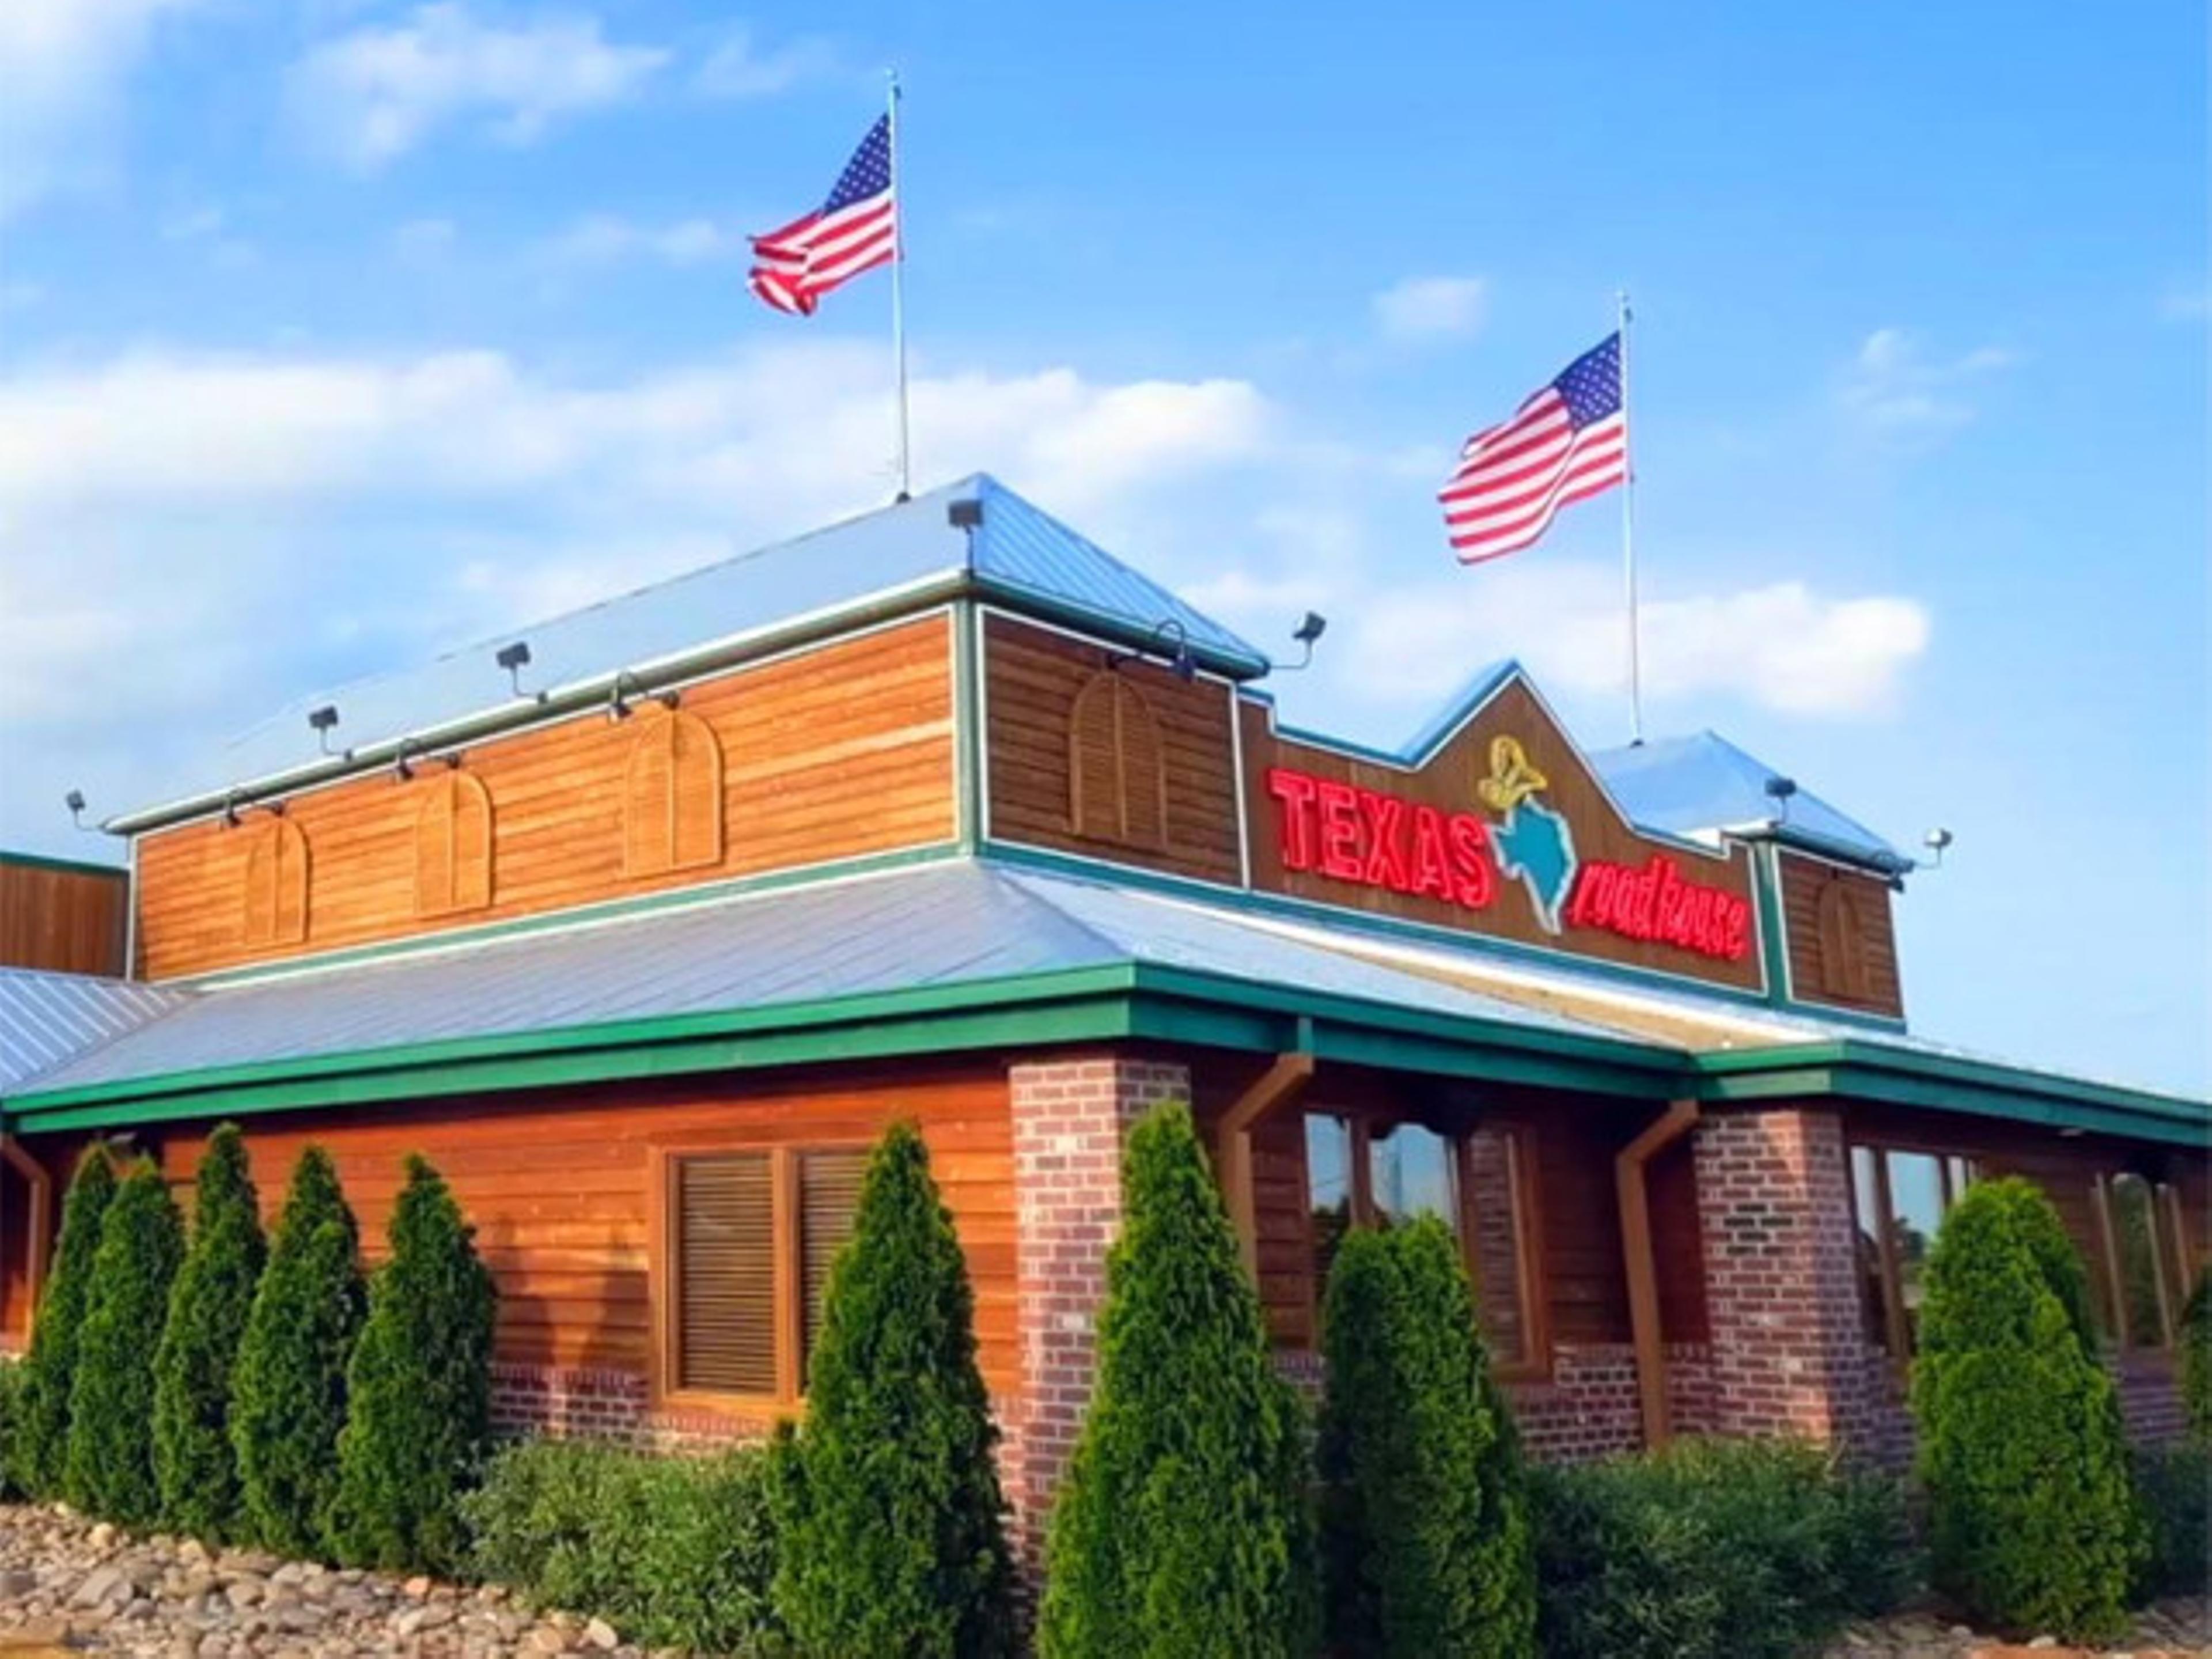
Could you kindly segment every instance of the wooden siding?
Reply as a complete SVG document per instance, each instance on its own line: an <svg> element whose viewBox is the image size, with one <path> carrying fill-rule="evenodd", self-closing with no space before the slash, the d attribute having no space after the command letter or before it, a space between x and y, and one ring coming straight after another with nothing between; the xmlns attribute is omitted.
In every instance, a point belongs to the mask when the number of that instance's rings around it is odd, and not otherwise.
<svg viewBox="0 0 2212 1659"><path fill-rule="evenodd" d="M0 857L0 966L115 976L124 972L129 885L127 873Z"/></svg>
<svg viewBox="0 0 2212 1659"><path fill-rule="evenodd" d="M467 924L537 914L683 884L945 841L955 833L949 623L938 614L684 687L675 723L707 732L720 752L720 814L708 842L697 801L681 786L656 797L665 814L652 845L667 854L635 875L625 872L638 840L626 831L626 803L641 752L677 757L654 775L678 785L710 773L694 738L672 750L672 714L653 698L633 698L631 718L617 722L599 709L466 748L462 769L487 791L490 810L489 903L477 908L424 915L416 826L425 803L450 784L441 762L417 759L411 781L381 770L289 798L282 821L301 832L308 856L303 938L249 944L245 891L248 851L268 835L265 809L249 809L239 829L214 817L146 836L140 846L140 952L144 975L154 981Z"/></svg>
<svg viewBox="0 0 2212 1659"><path fill-rule="evenodd" d="M1114 713L1123 702L1097 690L1114 652L1056 631L995 615L987 617L984 637L989 821L993 837L1230 884L1241 882L1230 688L1212 679L1183 682L1154 661L1125 661L1112 670L1136 692L1157 730L1164 781L1156 781L1149 764L1086 768L1089 777L1109 776L1121 793L1110 806L1096 801L1096 782L1080 806L1091 835L1078 829L1079 787L1073 757L1084 732L1080 709ZM1164 787L1164 805L1139 796Z"/></svg>
<svg viewBox="0 0 2212 1659"><path fill-rule="evenodd" d="M501 1291L496 1358L512 1364L648 1374L650 1356L649 1170L654 1149L692 1151L867 1144L899 1116L919 1121L975 1279L981 1365L994 1393L1019 1391L1012 1124L1001 1068L951 1064L914 1066L897 1073L786 1073L780 1077L553 1091L532 1098L465 1098L430 1105L337 1114L302 1114L243 1121L264 1212L272 1221L298 1153L311 1141L329 1149L360 1223L368 1261L380 1260L404 1154L421 1152L448 1178ZM209 1125L150 1127L138 1135L185 1203ZM7 1331L21 1336L21 1238L12 1223L6 1237ZM82 1141L48 1136L26 1145L61 1180ZM20 1188L3 1195L20 1216Z"/></svg>
<svg viewBox="0 0 2212 1659"><path fill-rule="evenodd" d="M1786 851L1778 854L1778 872L1793 999L1902 1017L1903 1001L1889 885L1875 878Z"/></svg>
<svg viewBox="0 0 2212 1659"><path fill-rule="evenodd" d="M1570 738L1553 722L1534 696L1518 682L1508 685L1416 773L1278 735L1268 708L1249 701L1241 704L1254 886L1323 902L1747 988L1759 986L1760 963L1755 927L1744 955L1730 962L1658 941L1634 939L1594 927L1571 927L1557 936L1545 928L1522 883L1501 879L1491 903L1472 910L1431 895L1398 892L1285 867L1280 842L1279 807L1266 789L1267 773L1279 766L1401 797L1450 812L1482 811L1475 791L1476 781L1488 775L1492 738L1511 736L1548 781L1546 802L1569 819L1579 859L1640 867L1656 853L1674 859L1685 880L1715 886L1751 904L1753 881L1748 853L1739 847L1723 859L1640 836L1617 813Z"/></svg>

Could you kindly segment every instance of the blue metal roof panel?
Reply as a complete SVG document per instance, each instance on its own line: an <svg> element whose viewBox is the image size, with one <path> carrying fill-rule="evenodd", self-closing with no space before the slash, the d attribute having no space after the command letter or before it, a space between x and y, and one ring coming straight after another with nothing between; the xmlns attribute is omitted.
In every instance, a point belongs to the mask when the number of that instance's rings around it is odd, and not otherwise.
<svg viewBox="0 0 2212 1659"><path fill-rule="evenodd" d="M41 1091L112 1084L206 1069L686 1014L717 1012L1135 962L1160 963L1263 984L1559 1030L1612 1032L1275 935L1226 907L1194 904L1109 885L1003 872L966 860L836 884L725 899L552 931L206 987L156 1020L38 1079Z"/></svg>
<svg viewBox="0 0 2212 1659"><path fill-rule="evenodd" d="M1693 735L1593 752L1589 761L1629 817L1640 826L1679 834L1692 834L1762 824L1777 819L1779 804L1765 792L1769 780L1784 775L1709 730ZM1802 787L1790 799L1777 833L1820 846L1836 854L1902 871L1911 862L1877 834Z"/></svg>
<svg viewBox="0 0 2212 1659"><path fill-rule="evenodd" d="M131 981L27 969L0 969L0 1099L26 1083L121 1037L190 1000L185 995Z"/></svg>

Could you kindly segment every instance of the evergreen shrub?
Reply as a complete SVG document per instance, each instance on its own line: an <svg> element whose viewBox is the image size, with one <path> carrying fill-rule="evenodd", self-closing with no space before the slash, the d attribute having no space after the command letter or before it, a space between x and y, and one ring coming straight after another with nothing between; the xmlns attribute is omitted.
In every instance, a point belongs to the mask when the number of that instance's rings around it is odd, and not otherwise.
<svg viewBox="0 0 2212 1659"><path fill-rule="evenodd" d="M2192 1443L2168 1448L2137 1448L2133 1454L2133 1484L2148 1536L2148 1548L2139 1568L2131 1598L2138 1602L2160 1597L2203 1594L2212 1584L2212 1449Z"/></svg>
<svg viewBox="0 0 2212 1659"><path fill-rule="evenodd" d="M1549 1659L1784 1659L1811 1650L1848 1620L1887 1613L1904 1597L1914 1579L1914 1554L1901 1492L1897 1483L1848 1469L1818 1448L1792 1441L1685 1439L1661 1451L1583 1465L1532 1468L1540 1650Z"/></svg>
<svg viewBox="0 0 2212 1659"><path fill-rule="evenodd" d="M1534 1656L1536 1606L1525 1483L1512 1423L1492 1381L1459 1243L1442 1221L1429 1216L1389 1231L1353 1231L1341 1242L1328 1279L1323 1317L1328 1381L1319 1436L1323 1551L1330 1640L1334 1650L1391 1659L1452 1659L1457 1656Z"/></svg>
<svg viewBox="0 0 2212 1659"><path fill-rule="evenodd" d="M26 1365L18 1360L0 1358L0 1498L18 1498L26 1495L14 1478L15 1460L14 1450L21 1424L24 1393L27 1375Z"/></svg>
<svg viewBox="0 0 2212 1659"><path fill-rule="evenodd" d="M94 1145L80 1157L64 1203L62 1224L52 1267L40 1302L25 1365L19 1430L9 1451L15 1485L34 1499L52 1500L63 1495L70 1403L79 1342L105 1212L114 1194L116 1182L112 1164L103 1146Z"/></svg>
<svg viewBox="0 0 2212 1659"><path fill-rule="evenodd" d="M161 1497L153 1462L154 1337L162 1328L172 1284L185 1250L181 1215L158 1169L142 1160L121 1182L104 1213L78 1343L72 1387L63 1489L74 1507L133 1529L149 1529L161 1517Z"/></svg>
<svg viewBox="0 0 2212 1659"><path fill-rule="evenodd" d="M775 1589L779 1610L804 1650L830 1659L884 1656L975 1659L1012 1652L1013 1569L994 1457L997 1434L976 1356L973 1292L951 1217L940 1198L919 1129L905 1122L890 1128L868 1163L850 1236L831 1267L818 1340L810 1358L805 1427L777 1440L771 1465L781 1556Z"/></svg>
<svg viewBox="0 0 2212 1659"><path fill-rule="evenodd" d="M487 1579L511 1586L536 1606L601 1615L635 1644L736 1656L780 1655L789 1651L771 1596L776 1553L764 1451L749 1447L698 1460L659 1457L590 1442L536 1440L509 1446L493 1456L481 1485L460 1501L473 1536L473 1567Z"/></svg>
<svg viewBox="0 0 2212 1659"><path fill-rule="evenodd" d="M241 1522L240 1482L229 1424L233 1372L266 1253L243 1136L234 1124L223 1124L212 1133L197 1170L193 1229L171 1294L155 1357L152 1426L154 1462L166 1528L204 1540L221 1540L234 1535Z"/></svg>
<svg viewBox="0 0 2212 1659"><path fill-rule="evenodd" d="M246 1539L276 1553L308 1559L330 1553L329 1513L337 1487L338 1438L346 1418L346 1368L364 1310L356 1225L327 1153L311 1146L298 1161L249 1315L234 1368L230 1430L238 1460Z"/></svg>
<svg viewBox="0 0 2212 1659"><path fill-rule="evenodd" d="M1297 1401L1273 1365L1260 1304L1186 1106L1170 1103L1152 1110L1130 1133L1123 1167L1124 1226L1108 1258L1108 1295L1097 1324L1098 1376L1080 1437L1050 1517L1039 1641L1044 1659L1286 1659L1316 1650L1320 1625L1308 1450Z"/></svg>
<svg viewBox="0 0 2212 1659"><path fill-rule="evenodd" d="M2179 1379L2187 1433L2191 1443L2212 1452L2212 1262L2201 1268L2192 1292L2185 1304L2179 1328Z"/></svg>
<svg viewBox="0 0 2212 1659"><path fill-rule="evenodd" d="M346 1381L348 1419L338 1441L339 1481L330 1526L338 1554L350 1565L392 1571L414 1569L451 1573L461 1565L468 1546L457 1499L479 1474L489 1439L491 1352L496 1295L491 1276L476 1253L472 1234L443 1178L420 1156L410 1156L388 1228L389 1255L370 1286L368 1318L352 1350Z"/></svg>
<svg viewBox="0 0 2212 1659"><path fill-rule="evenodd" d="M1972 1186L1948 1213L1927 1261L1920 1340L1910 1392L1918 1429L1918 1469L1927 1492L1933 1575L1939 1588L1978 1617L2006 1629L2087 1642L2120 1633L2130 1589L2148 1546L2133 1503L2118 1393L2053 1277L2051 1237L2063 1235L2047 1199L2029 1182L2012 1177Z"/></svg>

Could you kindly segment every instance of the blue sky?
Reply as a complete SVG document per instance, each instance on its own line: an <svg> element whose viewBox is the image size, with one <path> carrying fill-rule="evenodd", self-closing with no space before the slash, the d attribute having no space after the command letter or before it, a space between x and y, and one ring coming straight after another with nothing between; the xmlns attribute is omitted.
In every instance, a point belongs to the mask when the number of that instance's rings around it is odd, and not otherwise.
<svg viewBox="0 0 2212 1659"><path fill-rule="evenodd" d="M1909 1003L1920 1030L2030 1060L2199 1091L2208 1086L2204 38L2201 9L2159 0L2096 21L2057 6L844 6L293 0L15 0L0 15L0 844L84 853L58 802L74 784L102 811L142 802L165 765L307 690L635 585L884 499L890 487L885 280L872 276L794 323L744 295L744 239L811 206L876 112L884 64L902 67L919 482L989 469L1269 645L1311 604L1334 618L1316 672L1279 688L1297 720L1395 742L1482 661L1520 655L1588 742L1622 738L1614 501L1575 508L1540 548L1475 574L1449 562L1431 498L1454 447L1606 331L1616 286L1632 289L1650 728L1717 727L1909 848L1939 822L1958 843L1900 902Z"/></svg>

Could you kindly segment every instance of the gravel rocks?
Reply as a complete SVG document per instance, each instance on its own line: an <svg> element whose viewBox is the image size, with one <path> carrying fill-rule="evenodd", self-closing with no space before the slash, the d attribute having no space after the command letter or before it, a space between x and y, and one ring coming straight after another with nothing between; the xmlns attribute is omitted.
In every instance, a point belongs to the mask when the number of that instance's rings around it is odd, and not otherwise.
<svg viewBox="0 0 2212 1659"><path fill-rule="evenodd" d="M1912 1612L1849 1627L1827 1650L1823 1659L2078 1659L2093 1653L2108 1659L2205 1659L2212 1655L2212 1601L2181 1597L2144 1610L2127 1639L2108 1649L2086 1650L2065 1646L2047 1636L2014 1645L1925 1612Z"/></svg>
<svg viewBox="0 0 2212 1659"><path fill-rule="evenodd" d="M645 1659L604 1622L565 1613L536 1614L517 1605L501 1586L475 1589L286 1562L250 1552L211 1549L193 1540L133 1539L108 1523L90 1523L60 1508L0 1505L0 1659L91 1652L173 1659L372 1659L392 1654L429 1659L554 1659L564 1654Z"/></svg>

